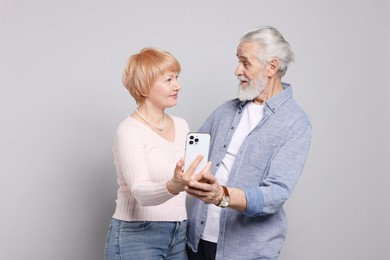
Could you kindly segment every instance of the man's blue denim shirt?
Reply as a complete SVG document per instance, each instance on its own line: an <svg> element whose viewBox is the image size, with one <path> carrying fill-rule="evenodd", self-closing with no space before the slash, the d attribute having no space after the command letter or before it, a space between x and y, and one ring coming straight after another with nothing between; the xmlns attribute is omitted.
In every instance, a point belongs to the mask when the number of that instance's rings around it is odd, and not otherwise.
<svg viewBox="0 0 390 260"><path fill-rule="evenodd" d="M283 83L284 90L265 102L263 118L253 131L246 137L241 146L230 173L227 185L229 187L241 188L246 194L247 206L244 212L228 208L222 209L220 219L220 232L217 249L216 259L277 259L284 242L287 228L287 219L283 209L283 204L289 197L301 174L308 151L311 139L311 123L305 112L301 109L292 96L292 90L289 84ZM209 117L198 131L210 133L211 137L210 155L209 159L212 163L211 173L215 174L225 155L234 132L242 116L242 110L246 103L235 99L226 102L217 108ZM208 205L195 198L189 215L188 244L196 252L199 240L204 228L207 215Z"/></svg>

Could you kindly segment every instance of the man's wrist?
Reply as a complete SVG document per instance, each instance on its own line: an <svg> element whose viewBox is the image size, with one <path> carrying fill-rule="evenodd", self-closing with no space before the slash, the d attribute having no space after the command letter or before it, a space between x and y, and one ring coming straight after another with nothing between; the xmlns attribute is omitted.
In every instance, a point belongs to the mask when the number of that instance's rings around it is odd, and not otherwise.
<svg viewBox="0 0 390 260"><path fill-rule="evenodd" d="M219 204L220 204L222 200L224 195L224 192L221 184L220 187L222 191L220 196L215 200L214 205L219 206Z"/></svg>
<svg viewBox="0 0 390 260"><path fill-rule="evenodd" d="M216 205L220 207L225 208L229 206L230 202L230 195L228 190L226 186L221 185L223 191L222 194L221 198L219 199L217 204Z"/></svg>

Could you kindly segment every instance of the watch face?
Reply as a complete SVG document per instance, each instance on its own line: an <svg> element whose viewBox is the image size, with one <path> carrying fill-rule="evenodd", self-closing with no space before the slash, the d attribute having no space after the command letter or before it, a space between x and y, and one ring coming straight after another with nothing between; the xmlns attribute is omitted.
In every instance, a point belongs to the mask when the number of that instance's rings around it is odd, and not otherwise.
<svg viewBox="0 0 390 260"><path fill-rule="evenodd" d="M220 206L223 207L227 207L229 204L230 198L228 196L224 196L221 202Z"/></svg>

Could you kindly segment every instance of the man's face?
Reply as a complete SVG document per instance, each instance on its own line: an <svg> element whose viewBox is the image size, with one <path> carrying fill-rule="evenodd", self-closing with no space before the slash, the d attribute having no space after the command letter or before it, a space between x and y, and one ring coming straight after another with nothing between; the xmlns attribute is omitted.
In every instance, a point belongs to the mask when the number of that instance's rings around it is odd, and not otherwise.
<svg viewBox="0 0 390 260"><path fill-rule="evenodd" d="M266 86L268 82L268 78L266 77L265 70L266 66L260 62L259 57L258 59L259 47L256 42L241 42L237 49L237 56L239 60L239 64L236 69L235 74L240 81L239 86L239 99L243 101L248 100L252 100L256 98L263 90Z"/></svg>

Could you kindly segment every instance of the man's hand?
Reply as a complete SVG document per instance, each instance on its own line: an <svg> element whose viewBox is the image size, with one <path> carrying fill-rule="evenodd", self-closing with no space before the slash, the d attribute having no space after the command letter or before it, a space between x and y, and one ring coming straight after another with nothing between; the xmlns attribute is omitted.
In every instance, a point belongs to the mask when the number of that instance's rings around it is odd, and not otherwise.
<svg viewBox="0 0 390 260"><path fill-rule="evenodd" d="M185 187L186 192L191 195L203 201L208 204L214 204L218 203L223 194L223 189L214 176L208 171L201 175L197 175L194 179L190 181L188 186Z"/></svg>

